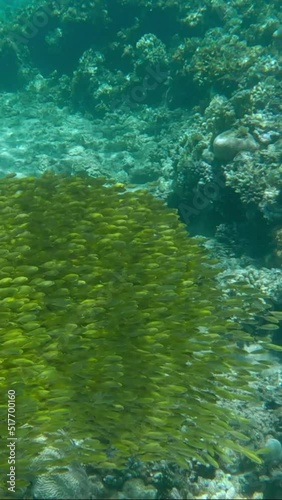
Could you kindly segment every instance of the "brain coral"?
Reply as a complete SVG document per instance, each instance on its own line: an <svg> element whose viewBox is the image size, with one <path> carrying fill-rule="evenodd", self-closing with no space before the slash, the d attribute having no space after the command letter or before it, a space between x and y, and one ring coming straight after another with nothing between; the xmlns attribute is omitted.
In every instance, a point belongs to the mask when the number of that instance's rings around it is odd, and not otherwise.
<svg viewBox="0 0 282 500"><path fill-rule="evenodd" d="M0 221L1 379L1 436L7 436L7 390L15 391L18 471L25 471L46 446L58 449L67 464L73 459L106 467L119 466L131 455L144 460L163 458L185 465L187 458L193 456L206 462L215 463L215 456L224 454L224 447L236 446L232 441L231 413L217 404L218 399L229 394L226 386L247 388L250 370L236 341L248 338L238 322L231 319L235 315L243 320L250 316L249 305L237 299L223 299L215 284L215 272L200 245L187 235L185 226L179 222L176 212L167 208L145 191L131 191L102 179L60 176L49 173L39 178L22 178L8 177L0 181ZM1 469L7 468L7 450L1 454Z"/></svg>

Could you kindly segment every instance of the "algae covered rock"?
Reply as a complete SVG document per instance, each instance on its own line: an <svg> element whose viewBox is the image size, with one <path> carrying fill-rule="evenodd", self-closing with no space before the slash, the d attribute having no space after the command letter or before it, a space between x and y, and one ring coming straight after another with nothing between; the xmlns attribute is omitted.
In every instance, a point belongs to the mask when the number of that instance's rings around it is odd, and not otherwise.
<svg viewBox="0 0 282 500"><path fill-rule="evenodd" d="M137 478L133 478L126 481L123 487L122 493L119 498L124 499L148 499L153 500L157 498L157 490L151 485L145 485L143 481Z"/></svg>
<svg viewBox="0 0 282 500"><path fill-rule="evenodd" d="M253 152L257 150L259 146L251 134L245 131L242 132L234 130L228 130L215 137L213 144L213 151L216 158L220 160L226 161L231 160L240 152L245 151Z"/></svg>
<svg viewBox="0 0 282 500"><path fill-rule="evenodd" d="M5 178L0 181L0 250L1 420L1 436L6 436L7 390L11 391L16 408L17 468L19 477L27 477L32 464L36 464L37 473L58 465L64 467L74 460L103 467L120 467L131 455L143 460L167 459L185 466L190 456L216 465L216 457L224 455L225 446L237 449L256 459L254 454L232 441L231 412L216 403L222 397L234 397L226 387L248 389L251 368L237 342L250 339L240 323L262 308L262 303L235 298L223 298L216 286L215 271L198 242L188 236L185 225L179 222L177 214L147 192L128 189L104 179L58 176L50 173L38 178ZM56 449L56 456L42 462L34 460L48 447ZM1 450L1 469L7 471L7 452Z"/></svg>

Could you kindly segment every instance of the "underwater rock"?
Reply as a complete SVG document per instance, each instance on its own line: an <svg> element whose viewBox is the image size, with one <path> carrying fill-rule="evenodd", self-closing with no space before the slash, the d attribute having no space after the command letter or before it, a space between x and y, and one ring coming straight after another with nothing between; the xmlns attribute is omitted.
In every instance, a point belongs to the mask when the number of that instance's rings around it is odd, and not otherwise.
<svg viewBox="0 0 282 500"><path fill-rule="evenodd" d="M151 485L145 485L141 479L136 478L132 478L125 482L123 487L122 494L121 498L130 499L157 499L157 490Z"/></svg>
<svg viewBox="0 0 282 500"><path fill-rule="evenodd" d="M273 462L280 461L282 457L282 446L279 440L278 440L274 438L269 438L266 442L265 446L268 450L266 454L265 460Z"/></svg>
<svg viewBox="0 0 282 500"><path fill-rule="evenodd" d="M282 228L280 223L273 231L273 251L274 263L275 263L277 267L281 267L282 259Z"/></svg>
<svg viewBox="0 0 282 500"><path fill-rule="evenodd" d="M273 36L273 38L276 39L282 40L282 26L280 26L274 31Z"/></svg>
<svg viewBox="0 0 282 500"><path fill-rule="evenodd" d="M227 161L233 159L239 152L244 151L254 152L259 148L258 144L255 140L252 135L247 132L241 133L240 131L232 130L228 130L218 135L214 140L213 145L213 150L215 157L219 160Z"/></svg>

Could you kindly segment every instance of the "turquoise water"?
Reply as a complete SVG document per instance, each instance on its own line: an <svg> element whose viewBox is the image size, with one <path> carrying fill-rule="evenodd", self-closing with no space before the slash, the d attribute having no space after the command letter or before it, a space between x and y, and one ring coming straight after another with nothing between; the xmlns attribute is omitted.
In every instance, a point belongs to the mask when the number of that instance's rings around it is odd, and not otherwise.
<svg viewBox="0 0 282 500"><path fill-rule="evenodd" d="M282 456L281 410L282 282L282 158L281 77L282 21L281 6L277 0L181 1L110 0L106 1L44 0L0 0L0 343L0 386L1 436L11 447L2 446L0 456L0 497L7 498L211 498L281 498L280 472ZM17 465L13 468L13 404L16 408ZM10 430L6 420L7 403L10 409Z"/></svg>
<svg viewBox="0 0 282 500"><path fill-rule="evenodd" d="M19 7L27 5L30 3L28 0L3 0L1 1L0 2L0 8L3 12L6 8L7 9L14 11Z"/></svg>
<svg viewBox="0 0 282 500"><path fill-rule="evenodd" d="M0 5L1 9L9 8L14 9L18 8L16 7L27 5L36 3L33 1L32 3L27 0L1 0Z"/></svg>

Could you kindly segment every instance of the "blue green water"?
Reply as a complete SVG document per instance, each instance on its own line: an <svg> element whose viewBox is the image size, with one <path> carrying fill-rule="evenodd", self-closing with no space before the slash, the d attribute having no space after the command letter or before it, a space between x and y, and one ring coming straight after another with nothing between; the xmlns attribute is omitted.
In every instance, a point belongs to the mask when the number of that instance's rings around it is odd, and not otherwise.
<svg viewBox="0 0 282 500"><path fill-rule="evenodd" d="M282 123L281 119L282 79L282 14L279 0L189 0L93 0L0 0L0 404L1 438L6 435L7 384L17 393L19 435L16 496L7 492L6 475L0 477L0 498L100 498L217 498L282 498L280 472L282 456L281 408L282 284ZM252 381L260 400L237 401L237 395L244 398L249 376L260 362L270 365ZM246 430L242 422L228 428L229 409L251 425ZM0 473L7 470L6 447L0 447ZM260 341L267 341L270 351L260 352Z"/></svg>

